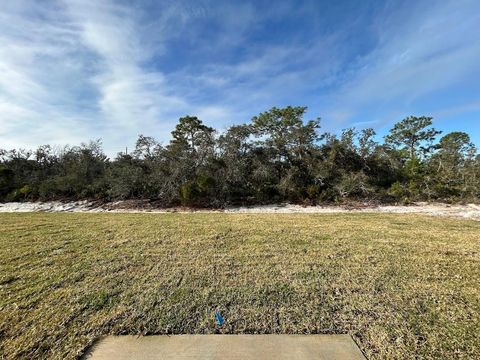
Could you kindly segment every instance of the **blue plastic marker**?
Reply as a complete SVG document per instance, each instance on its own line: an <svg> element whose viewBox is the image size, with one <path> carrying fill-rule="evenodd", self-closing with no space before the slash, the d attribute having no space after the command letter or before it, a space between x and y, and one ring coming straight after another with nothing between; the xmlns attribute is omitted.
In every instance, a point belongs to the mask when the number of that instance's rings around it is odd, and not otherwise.
<svg viewBox="0 0 480 360"><path fill-rule="evenodd" d="M215 314L216 322L217 325L221 327L222 325L223 327L224 322L225 322L223 318L220 313L219 313L216 309L214 313Z"/></svg>

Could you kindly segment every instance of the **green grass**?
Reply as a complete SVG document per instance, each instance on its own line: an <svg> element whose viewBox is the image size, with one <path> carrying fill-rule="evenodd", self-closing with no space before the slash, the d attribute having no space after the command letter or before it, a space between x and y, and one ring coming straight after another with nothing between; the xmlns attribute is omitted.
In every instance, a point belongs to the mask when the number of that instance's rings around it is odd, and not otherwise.
<svg viewBox="0 0 480 360"><path fill-rule="evenodd" d="M480 358L480 222L390 214L68 214L37 213L33 214L0 214L0 358L75 358L100 335L121 334L215 333L213 309L218 307L226 321L222 333L350 333L369 359L445 358Z"/></svg>

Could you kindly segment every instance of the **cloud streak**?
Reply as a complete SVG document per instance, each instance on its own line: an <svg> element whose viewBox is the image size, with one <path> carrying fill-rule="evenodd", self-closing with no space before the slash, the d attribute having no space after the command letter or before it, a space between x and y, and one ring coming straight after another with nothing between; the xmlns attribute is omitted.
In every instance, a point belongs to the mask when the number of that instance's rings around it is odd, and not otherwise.
<svg viewBox="0 0 480 360"><path fill-rule="evenodd" d="M430 95L435 96L436 102L427 109L428 113L440 112L443 107L450 107L448 97L440 92L446 89L454 89L457 85L466 89L474 85L475 79L480 77L480 68L477 60L480 53L480 39L476 34L475 28L480 21L480 12L471 10L480 8L474 1L444 1L428 6L421 4L409 9L410 11L394 19L392 13L381 14L380 19L374 26L378 43L374 49L355 63L352 75L326 99L335 107L332 111L343 104L350 113L350 120L356 112L362 116L369 112L375 119L377 124L384 124L392 121L392 116L402 117L423 107L417 104ZM480 96L478 86L473 95ZM456 104L457 109L463 107ZM466 98L465 103L471 102Z"/></svg>

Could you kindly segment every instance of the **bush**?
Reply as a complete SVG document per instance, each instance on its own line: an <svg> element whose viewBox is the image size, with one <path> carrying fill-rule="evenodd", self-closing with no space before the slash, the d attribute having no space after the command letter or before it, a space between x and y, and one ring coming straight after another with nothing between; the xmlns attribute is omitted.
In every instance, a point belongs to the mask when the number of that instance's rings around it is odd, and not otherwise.
<svg viewBox="0 0 480 360"><path fill-rule="evenodd" d="M410 195L408 191L401 183L397 181L397 182L393 183L388 192L388 195L392 196L396 201L404 203L408 203L411 202Z"/></svg>
<svg viewBox="0 0 480 360"><path fill-rule="evenodd" d="M180 186L179 191L181 205L186 206L193 205L194 201L196 197L197 191L195 183L191 182L187 182Z"/></svg>
<svg viewBox="0 0 480 360"><path fill-rule="evenodd" d="M11 192L14 187L14 172L10 169L4 166L0 165L0 199L5 197Z"/></svg>
<svg viewBox="0 0 480 360"><path fill-rule="evenodd" d="M7 201L21 201L26 200L29 195L32 191L31 186L27 185L22 186L22 187L11 192L7 195Z"/></svg>
<svg viewBox="0 0 480 360"><path fill-rule="evenodd" d="M366 198L373 192L368 183L368 177L362 172L357 173L347 173L342 176L341 180L335 187L340 197L345 198L354 198L361 197Z"/></svg>

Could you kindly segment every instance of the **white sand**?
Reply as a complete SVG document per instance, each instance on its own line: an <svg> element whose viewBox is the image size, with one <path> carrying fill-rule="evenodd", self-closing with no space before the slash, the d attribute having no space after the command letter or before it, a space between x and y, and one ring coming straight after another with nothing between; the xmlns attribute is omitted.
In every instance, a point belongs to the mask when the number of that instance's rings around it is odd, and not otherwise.
<svg viewBox="0 0 480 360"><path fill-rule="evenodd" d="M452 217L472 219L480 221L480 206L475 204L461 205L451 205L439 203L415 203L417 204L406 206L399 205L385 206L369 206L362 208L348 208L340 206L309 206L305 207L297 205L273 206L259 206L247 208L235 208L227 209L226 212L249 213L343 213L347 212L377 213L399 213L403 214L410 213L414 213L435 216Z"/></svg>
<svg viewBox="0 0 480 360"><path fill-rule="evenodd" d="M109 203L99 206L87 201L79 201L75 202L20 202L0 203L0 212L107 212L132 213L149 212L158 213L177 212L186 213L203 212L248 213L353 213L358 212L369 213L414 213L435 216L462 218L471 219L480 221L480 205L471 204L463 205L451 205L439 203L417 203L413 205L405 206L398 205L390 206L369 206L358 208L354 208L338 206L304 206L287 204L244 207L233 207L221 210L192 210L180 208L162 209L151 209L147 208L143 209L122 207L122 202Z"/></svg>
<svg viewBox="0 0 480 360"><path fill-rule="evenodd" d="M63 202L53 201L51 202L18 202L0 203L0 212L82 212L93 211L90 207L91 204L87 201L71 202ZM99 208L98 211L102 211Z"/></svg>

